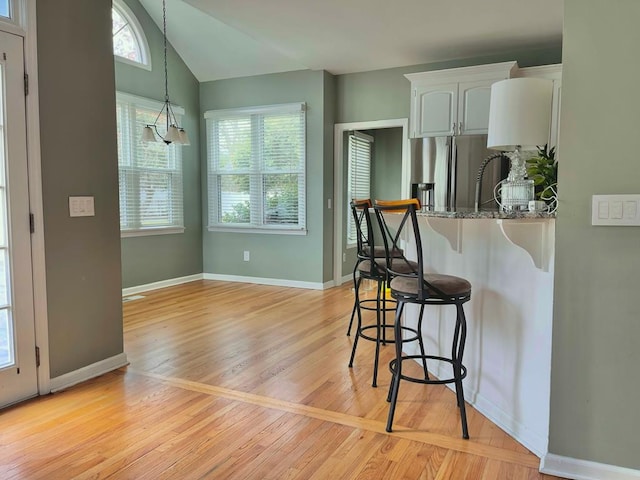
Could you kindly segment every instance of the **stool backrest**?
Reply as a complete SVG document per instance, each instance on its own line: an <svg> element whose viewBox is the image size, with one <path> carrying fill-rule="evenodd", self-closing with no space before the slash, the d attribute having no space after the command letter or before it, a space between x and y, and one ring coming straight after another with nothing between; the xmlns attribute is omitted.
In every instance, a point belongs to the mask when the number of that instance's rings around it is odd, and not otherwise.
<svg viewBox="0 0 640 480"><path fill-rule="evenodd" d="M372 203L370 199L353 199L350 204L356 228L357 242L357 261L361 262L365 260L370 260L370 269L369 273L375 275L385 275L384 268L380 266L375 260L375 242L374 225L370 211L372 207Z"/></svg>
<svg viewBox="0 0 640 480"><path fill-rule="evenodd" d="M421 208L419 200L414 198L412 199L388 201L376 200L374 206L376 216L380 229L383 233L383 239L387 260L387 270L391 277L398 276L415 278L418 288L418 299L428 299L430 285L424 281L424 263L421 239L416 212ZM391 252L402 250L400 242L410 235L414 238L417 260L417 267L411 265L404 254L399 258L392 258Z"/></svg>

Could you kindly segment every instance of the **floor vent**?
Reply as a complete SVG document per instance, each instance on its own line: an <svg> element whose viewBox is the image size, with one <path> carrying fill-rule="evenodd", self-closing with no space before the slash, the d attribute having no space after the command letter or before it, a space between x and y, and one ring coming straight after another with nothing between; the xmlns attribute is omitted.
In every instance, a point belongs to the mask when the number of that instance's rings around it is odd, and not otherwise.
<svg viewBox="0 0 640 480"><path fill-rule="evenodd" d="M145 298L145 296L141 295L130 295L132 296L123 297L122 299L123 303L125 303L131 301Z"/></svg>

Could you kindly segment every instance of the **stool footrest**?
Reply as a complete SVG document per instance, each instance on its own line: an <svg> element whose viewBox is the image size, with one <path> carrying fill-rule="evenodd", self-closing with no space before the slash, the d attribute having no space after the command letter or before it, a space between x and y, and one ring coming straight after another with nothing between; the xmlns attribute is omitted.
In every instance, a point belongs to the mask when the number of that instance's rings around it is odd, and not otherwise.
<svg viewBox="0 0 640 480"><path fill-rule="evenodd" d="M365 334L364 331L371 329L375 329L378 327L375 325L369 325L362 327L358 330L357 335L367 340L375 342L379 340L375 337L373 337ZM409 332L413 335L407 338L402 337L402 343L412 342L418 339L418 334L417 330L409 327L402 327L404 332ZM384 340L380 340L384 343L389 343L394 344L396 339L386 339ZM394 329L394 325L381 325L379 328Z"/></svg>
<svg viewBox="0 0 640 480"><path fill-rule="evenodd" d="M414 377L402 374L400 375L400 379L416 383L427 384L443 384L454 383L465 378L467 374L467 368L462 364L460 365L461 373L459 377L454 376L454 377L446 379L436 379L429 378L429 379ZM401 357L401 361L410 360L433 360L442 361L454 365L454 361L449 358L439 356L425 355L426 356L418 355L410 355ZM395 376L397 371L397 359L393 359L389 364L389 368L393 376Z"/></svg>
<svg viewBox="0 0 640 480"><path fill-rule="evenodd" d="M359 304L359 308L363 310L378 311L378 308L376 308L377 300L375 299L363 299L365 300L360 300ZM382 299L380 302L380 307L379 311L383 312L384 311L396 311L396 301L387 299L386 302L392 306L387 306L386 308L382 308ZM370 302L374 304L373 306L369 306Z"/></svg>

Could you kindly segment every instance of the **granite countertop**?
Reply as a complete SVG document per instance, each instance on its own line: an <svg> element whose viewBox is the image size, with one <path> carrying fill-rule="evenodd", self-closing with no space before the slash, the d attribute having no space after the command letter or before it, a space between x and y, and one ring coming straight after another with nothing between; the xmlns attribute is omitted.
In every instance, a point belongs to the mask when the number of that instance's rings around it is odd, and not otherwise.
<svg viewBox="0 0 640 480"><path fill-rule="evenodd" d="M544 218L555 219L557 213L520 211L508 212L497 210L481 210L477 211L472 208L459 208L455 210L428 210L424 209L417 213L419 215L429 217L449 218L460 219L529 219Z"/></svg>

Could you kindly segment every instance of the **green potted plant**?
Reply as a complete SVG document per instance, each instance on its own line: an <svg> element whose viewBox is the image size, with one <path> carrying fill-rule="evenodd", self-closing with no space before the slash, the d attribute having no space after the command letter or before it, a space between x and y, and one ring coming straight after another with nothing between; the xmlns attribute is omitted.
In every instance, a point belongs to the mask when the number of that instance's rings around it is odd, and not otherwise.
<svg viewBox="0 0 640 480"><path fill-rule="evenodd" d="M543 147L538 147L537 155L527 160L527 176L534 181L536 199L543 200L548 204L549 210L554 210L557 203L557 161L555 157L555 147L548 148L547 144Z"/></svg>

